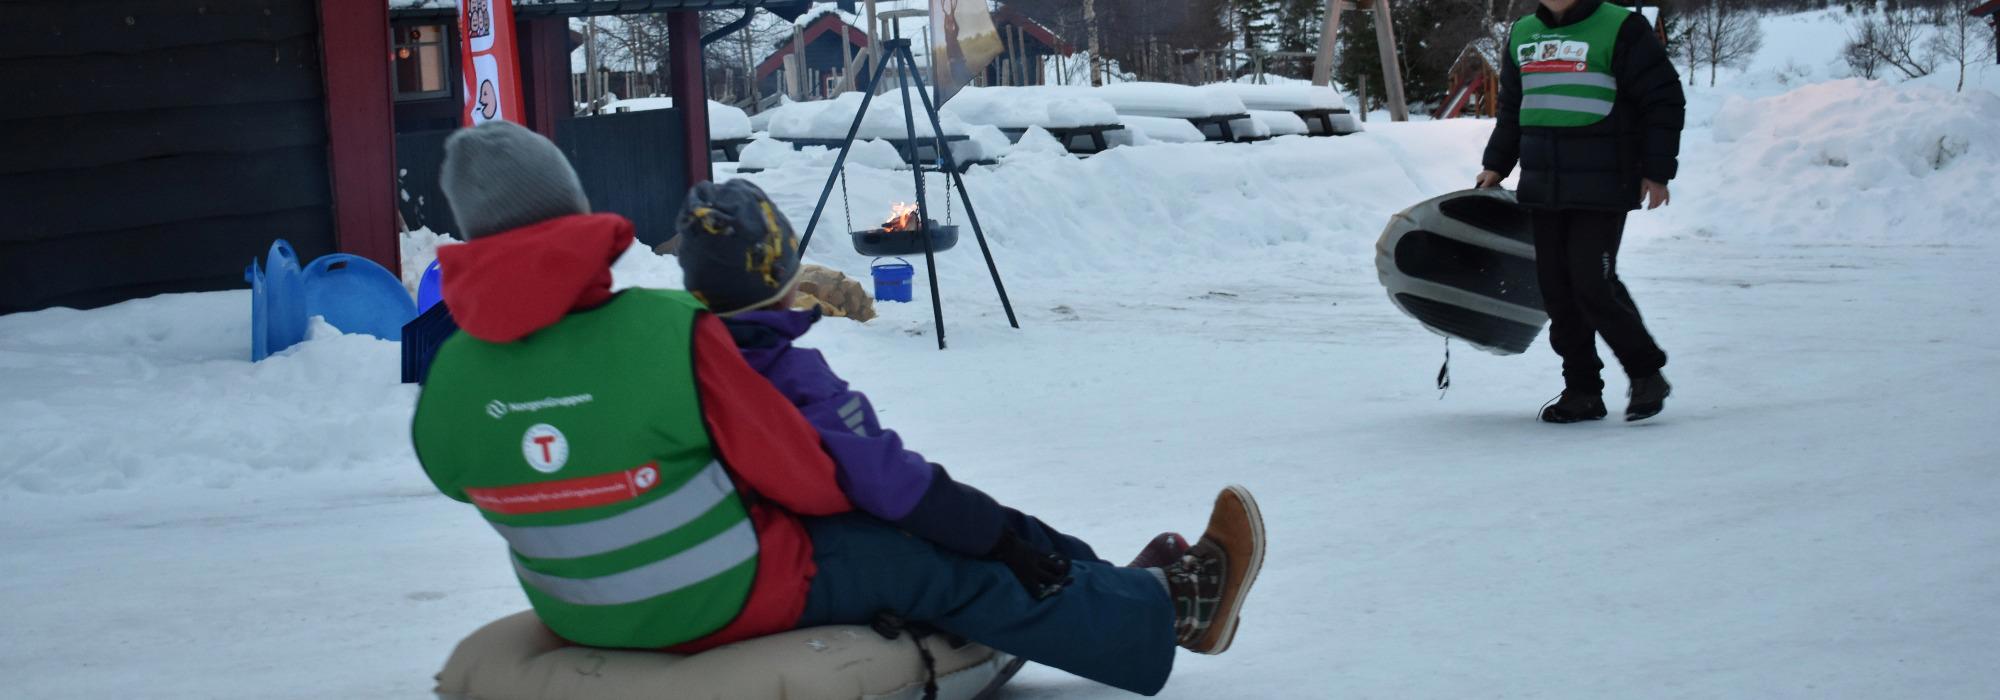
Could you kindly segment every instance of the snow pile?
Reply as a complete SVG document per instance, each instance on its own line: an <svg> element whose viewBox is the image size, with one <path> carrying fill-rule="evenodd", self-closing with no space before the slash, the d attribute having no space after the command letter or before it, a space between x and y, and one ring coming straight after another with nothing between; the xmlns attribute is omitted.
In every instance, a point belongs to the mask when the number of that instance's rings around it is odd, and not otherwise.
<svg viewBox="0 0 2000 700"><path fill-rule="evenodd" d="M742 152L739 168L745 170L768 170L786 167L793 167L816 171L823 178L838 156L838 149L822 146L808 146L795 150L792 145L774 138L760 138L747 145ZM908 166L895 147L884 141L857 139L849 152L846 163L848 167L866 167L887 170L908 170Z"/></svg>
<svg viewBox="0 0 2000 700"><path fill-rule="evenodd" d="M446 234L430 231L427 227L401 233L399 241L401 268L400 278L404 286L414 296L425 269L436 256L436 249L443 246L461 243L457 238Z"/></svg>
<svg viewBox="0 0 2000 700"><path fill-rule="evenodd" d="M1273 136L1296 135L1307 135L1311 133L1310 128L1303 119L1293 112L1252 109L1251 118L1260 126L1263 133ZM1231 124L1241 123L1241 119Z"/></svg>
<svg viewBox="0 0 2000 700"><path fill-rule="evenodd" d="M1244 114L1247 110L1242 100L1228 92L1198 87L1161 83L1134 82L1110 84L1093 88L1069 88L1059 87L1025 88L1061 94L1081 93L1107 102L1122 116L1142 116L1176 118L1182 119Z"/></svg>
<svg viewBox="0 0 2000 700"><path fill-rule="evenodd" d="M967 129L973 145L964 151L964 155L975 161L988 161L995 160L1007 154L1012 148L1011 141L999 127L989 124L974 124ZM960 155L959 149L954 149L954 155Z"/></svg>
<svg viewBox="0 0 2000 700"><path fill-rule="evenodd" d="M1267 139L1274 135L1270 125L1264 120L1253 116L1230 120L1231 133L1237 140ZM1301 119L1300 126L1304 125Z"/></svg>
<svg viewBox="0 0 2000 700"><path fill-rule="evenodd" d="M1110 132L1114 136L1121 136L1126 139L1135 139L1143 137L1145 143L1159 142L1168 143L1199 143L1206 140L1206 136L1191 123L1184 119L1130 115L1121 115L1120 122L1125 128L1120 131Z"/></svg>
<svg viewBox="0 0 2000 700"><path fill-rule="evenodd" d="M1017 154L1030 154L1064 156L1068 155L1067 148L1048 131L1040 127L1029 127L1024 132L1019 141L1013 145L1011 152Z"/></svg>
<svg viewBox="0 0 2000 700"><path fill-rule="evenodd" d="M710 138L714 140L728 140L749 138L753 131L751 117L740 108L715 101L708 100L708 113ZM608 114L672 108L674 103L672 97L650 97L619 100L614 99L599 109L599 114Z"/></svg>
<svg viewBox="0 0 2000 700"><path fill-rule="evenodd" d="M1007 129L1018 129L1036 126L1051 128L1070 128L1118 123L1118 113L1102 99L1066 92L1052 92L1038 88L1020 87L967 87L958 92L941 108L941 112L954 114L971 124L988 124Z"/></svg>
<svg viewBox="0 0 2000 700"><path fill-rule="evenodd" d="M851 91L831 100L787 104L771 110L767 128L772 136L783 139L841 139L847 135L864 94ZM877 139L903 139L908 137L910 124L906 124L901 95L893 91L874 97L858 133L858 138ZM913 124L918 138L934 136L935 132L916 95L912 93ZM947 137L967 134L967 124L954 113L941 111L939 121Z"/></svg>
<svg viewBox="0 0 2000 700"><path fill-rule="evenodd" d="M1344 97L1334 87L1323 87L1307 84L1266 85L1237 83L1216 83L1202 88L1232 95L1243 103L1249 110L1290 111L1340 109L1347 107Z"/></svg>
<svg viewBox="0 0 2000 700"><path fill-rule="evenodd" d="M1960 94L1921 85L1896 85L1852 79L1809 85L1772 98L1728 100L1713 119L1712 143L1690 143L1690 161L1713 163L1709 168L1683 171L1679 203L1699 205L1707 216L1695 216L1697 227L1741 229L1754 235L1801 240L1953 240L2000 231L2000 215L1990 207L1990 190L2000 174L2000 96L1976 90ZM1713 156L1704 160L1701 151L1712 149Z"/></svg>

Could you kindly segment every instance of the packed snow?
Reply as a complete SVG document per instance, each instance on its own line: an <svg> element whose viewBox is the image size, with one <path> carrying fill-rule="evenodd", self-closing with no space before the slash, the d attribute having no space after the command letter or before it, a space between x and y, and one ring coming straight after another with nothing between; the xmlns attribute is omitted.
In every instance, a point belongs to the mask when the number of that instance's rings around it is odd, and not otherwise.
<svg viewBox="0 0 2000 700"><path fill-rule="evenodd" d="M1262 133L1274 136L1297 135L1306 135L1312 132L1302 117L1292 112L1286 111L1252 110L1250 114ZM1237 120L1233 126L1243 120Z"/></svg>
<svg viewBox="0 0 2000 700"><path fill-rule="evenodd" d="M1243 482L1261 498L1271 549L1232 650L1216 658L1183 653L1162 698L1732 697L1989 698L2000 692L2000 614L1991 585L2000 571L2000 438L2000 327L1993 324L2000 217L1989 196L2000 171L2000 71L1982 71L1962 94L1936 78L1897 84L1842 79L1832 48L1771 35L1767 55L1692 93L1673 205L1631 216L1621 273L1668 353L1676 392L1655 420L1556 427L1532 422L1535 409L1559 389L1557 358L1542 348L1514 358L1452 352L1453 388L1441 397L1432 384L1445 343L1393 309L1374 279L1373 244L1392 212L1471 183L1490 121L1374 122L1365 134L1244 144L1170 143L1142 126L1132 136L1161 142L1075 159L1021 149L964 177L1023 328L1010 330L973 242L937 257L950 351L936 352L928 305L882 303L868 325L830 318L807 337L909 443L958 477L1124 558L1163 529L1198 536L1217 487ZM9 612L0 658L9 698L336 698L421 696L458 638L526 605L500 542L469 508L433 492L407 440L416 387L398 384L398 345L316 326L308 342L250 364L248 291L158 296L91 311L55 310L0 316L0 438L0 602ZM803 229L833 154L763 139L745 149L779 162L752 176ZM912 201L910 173L862 164L820 222L880 222L893 202ZM1007 698L1122 698L1121 693L1031 664ZM635 247L613 269L619 287L678 285L675 262ZM870 260L832 234L815 237L807 259L865 278ZM406 283L447 239L425 230L404 239ZM1789 62L1811 70L1785 85L1772 76ZM1814 26L1810 15L1769 20L1772 27ZM930 175L934 209L946 179Z"/></svg>
<svg viewBox="0 0 2000 700"><path fill-rule="evenodd" d="M955 94L940 110L958 116L968 123L993 125L1006 129L1022 129L1033 126L1048 128L1069 128L1118 124L1118 113L1103 99L1078 95L1053 94L1037 88L1017 87L966 87Z"/></svg>
<svg viewBox="0 0 2000 700"><path fill-rule="evenodd" d="M710 138L714 140L748 139L753 133L751 118L743 109L711 100L707 100ZM619 100L613 99L598 110L600 114L605 114L673 108L673 97L651 97Z"/></svg>
<svg viewBox="0 0 2000 700"><path fill-rule="evenodd" d="M850 92L830 100L789 103L772 110L766 127L772 136L783 139L845 139L865 96L862 92ZM871 100L857 136L868 139L905 139L913 127L918 138L934 137L936 133L916 91L910 91L908 97L912 119L906 123L902 92L890 91L876 96ZM940 110L938 122L946 136L966 135L968 124L952 112Z"/></svg>
<svg viewBox="0 0 2000 700"><path fill-rule="evenodd" d="M1201 130L1185 119L1128 115L1121 115L1120 122L1126 132L1143 135L1148 141L1170 143L1199 143L1206 140ZM1115 136L1121 132L1112 132Z"/></svg>
<svg viewBox="0 0 2000 700"><path fill-rule="evenodd" d="M1309 110L1340 109L1347 107L1344 97L1332 86L1314 86L1307 84L1266 85L1238 83L1218 83L1202 88L1226 93L1235 97L1251 110L1283 111L1292 112Z"/></svg>
<svg viewBox="0 0 2000 700"><path fill-rule="evenodd" d="M1030 88L1049 91L1059 94L1080 92L1107 102L1121 115L1179 118L1198 118L1244 114L1248 110L1242 101L1229 92L1209 88L1160 83L1131 82L1110 84L1091 88Z"/></svg>

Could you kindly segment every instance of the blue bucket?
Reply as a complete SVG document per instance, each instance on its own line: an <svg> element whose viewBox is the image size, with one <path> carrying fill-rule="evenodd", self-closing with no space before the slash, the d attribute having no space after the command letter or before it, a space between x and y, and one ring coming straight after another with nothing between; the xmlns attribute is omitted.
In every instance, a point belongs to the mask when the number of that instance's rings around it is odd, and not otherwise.
<svg viewBox="0 0 2000 700"><path fill-rule="evenodd" d="M878 262L872 265L871 270L874 286L874 299L879 301L912 302L912 282L914 275L914 266L899 258L893 263Z"/></svg>

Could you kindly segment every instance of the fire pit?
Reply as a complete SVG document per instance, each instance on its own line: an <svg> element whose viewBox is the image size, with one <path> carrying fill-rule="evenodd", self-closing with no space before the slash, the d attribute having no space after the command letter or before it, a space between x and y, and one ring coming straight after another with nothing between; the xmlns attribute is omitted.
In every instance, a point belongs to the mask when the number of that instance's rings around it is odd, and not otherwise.
<svg viewBox="0 0 2000 700"><path fill-rule="evenodd" d="M919 237L919 232L926 232L929 238L932 253L943 252L954 247L958 239L958 227L954 225L941 225L932 219L924 219L921 226L917 225L917 207L899 203L892 207L892 216L880 227L851 232L853 244L859 254L878 257L887 256L917 255L925 252L924 240Z"/></svg>

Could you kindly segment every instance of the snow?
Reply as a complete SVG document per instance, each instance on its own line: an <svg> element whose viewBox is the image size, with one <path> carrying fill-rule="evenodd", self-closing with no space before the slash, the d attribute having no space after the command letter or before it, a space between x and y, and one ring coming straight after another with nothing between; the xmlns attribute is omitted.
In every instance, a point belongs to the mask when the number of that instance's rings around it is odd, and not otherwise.
<svg viewBox="0 0 2000 700"><path fill-rule="evenodd" d="M783 139L843 139L851 127L864 94L851 92L830 100L790 103L770 110L767 127L772 136ZM901 95L894 90L876 96L870 104L857 137L871 139L903 139L908 137L910 125L906 124ZM909 98L913 110L915 131L918 138L933 137L935 133L916 93L911 92ZM940 111L939 122L947 136L967 134L967 124L954 113Z"/></svg>
<svg viewBox="0 0 2000 700"><path fill-rule="evenodd" d="M740 156L739 169L766 170L781 168L797 168L818 173L822 179L837 157L837 150L824 146L808 146L795 150L791 144L774 138L759 138L746 145ZM847 165L851 168L861 167L888 170L909 170L909 165L902 158L895 147L885 141L857 139L848 156Z"/></svg>
<svg viewBox="0 0 2000 700"><path fill-rule="evenodd" d="M1134 82L1109 84L1093 88L1032 88L1040 90L1067 91L1080 91L1109 103L1120 115L1181 118L1195 118L1244 114L1247 110L1242 101L1229 92L1198 87L1159 83Z"/></svg>
<svg viewBox="0 0 2000 700"><path fill-rule="evenodd" d="M1333 87L1319 87L1308 84L1264 85L1239 83L1217 83L1202 88L1232 95L1243 103L1249 110L1283 111L1292 112L1305 110L1340 109L1347 107L1344 97Z"/></svg>
<svg viewBox="0 0 2000 700"><path fill-rule="evenodd" d="M1162 698L1315 697L1840 697L1985 698L2000 687L2000 609L1991 598L2000 559L2000 440L2000 327L1992 323L2000 212L1981 204L2000 171L1993 83L1837 81L1816 44L1790 58L1816 72L1792 87L1760 79L1769 56L1695 89L1673 205L1630 217L1621 272L1670 354L1676 393L1662 416L1640 424L1538 425L1530 416L1558 387L1558 360L1542 348L1512 358L1453 352L1454 388L1441 399L1431 385L1443 344L1386 301L1373 273L1373 242L1391 214L1413 202L1470 184L1490 121L1375 122L1365 134L1256 144L1160 143L1077 158L1037 158L965 175L1023 329L1008 329L974 244L938 256L951 350L935 351L926 304L883 304L870 324L828 320L807 337L912 446L968 482L1124 558L1160 530L1199 534L1217 486L1243 482L1261 497L1271 549L1233 650L1219 658L1182 654ZM434 494L408 447L414 388L397 384L397 345L317 327L311 339L260 364L248 362L249 294L240 291L158 296L91 311L51 310L0 317L0 603L9 613L0 658L9 698L334 698L423 696L451 646L477 626L526 607L499 541L468 507ZM801 228L824 182L830 151L812 150L753 176ZM881 221L892 202L912 200L910 173L857 166L848 178L856 222ZM1031 665L1008 698L1123 698L1123 694ZM870 263L837 234L846 212L834 199L808 259L860 276ZM618 286L678 284L675 262L636 248L614 267ZM422 231L405 237L406 278L444 238Z"/></svg>
<svg viewBox="0 0 2000 700"><path fill-rule="evenodd" d="M1265 134L1274 136L1297 135L1309 135L1311 131L1305 120L1293 112L1283 111L1252 110L1250 114L1260 131ZM1232 125L1240 123L1243 120L1235 120Z"/></svg>
<svg viewBox="0 0 2000 700"><path fill-rule="evenodd" d="M751 117L743 109L708 99L708 113L710 138L714 140L728 140L749 138L753 132ZM618 100L614 99L599 109L599 114L605 114L662 109L672 109L673 97L650 97Z"/></svg>
<svg viewBox="0 0 2000 700"><path fill-rule="evenodd" d="M1014 144L1010 152L1014 154L1032 154L1062 156L1066 157L1068 153L1067 148L1047 130L1031 126L1026 129L1018 142Z"/></svg>
<svg viewBox="0 0 2000 700"><path fill-rule="evenodd" d="M1012 144L1007 135L998 127L988 124L974 124L967 129L974 147L975 151L968 151L967 155L975 156L972 160L993 160L1005 155L1011 150Z"/></svg>
<svg viewBox="0 0 2000 700"><path fill-rule="evenodd" d="M1134 134L1143 134L1149 142L1182 143L1199 143L1207 140L1200 130L1184 119L1157 117L1133 116L1120 116L1120 122L1125 128L1123 132ZM1122 132L1110 132L1115 135Z"/></svg>
<svg viewBox="0 0 2000 700"><path fill-rule="evenodd" d="M1039 88L1019 87L965 87L941 108L941 112L953 114L971 124L988 124L1007 129L1019 129L1035 126L1047 128L1074 128L1118 123L1118 115L1108 102L1091 97L1053 94Z"/></svg>

